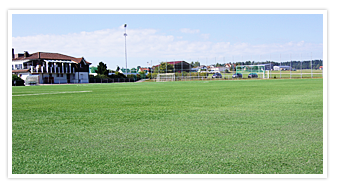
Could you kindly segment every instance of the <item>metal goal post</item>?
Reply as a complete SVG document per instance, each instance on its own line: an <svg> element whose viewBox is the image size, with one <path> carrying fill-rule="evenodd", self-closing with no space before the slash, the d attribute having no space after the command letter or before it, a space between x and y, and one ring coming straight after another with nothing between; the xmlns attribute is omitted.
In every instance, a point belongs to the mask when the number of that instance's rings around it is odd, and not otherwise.
<svg viewBox="0 0 340 195"><path fill-rule="evenodd" d="M175 81L175 73L165 73L161 74L158 74L156 80L156 82L162 82L171 81Z"/></svg>
<svg viewBox="0 0 340 195"><path fill-rule="evenodd" d="M236 73L240 73L246 77L251 73L256 73L258 76L258 78L269 78L269 74L270 64L260 64L258 65L240 65L236 66Z"/></svg>

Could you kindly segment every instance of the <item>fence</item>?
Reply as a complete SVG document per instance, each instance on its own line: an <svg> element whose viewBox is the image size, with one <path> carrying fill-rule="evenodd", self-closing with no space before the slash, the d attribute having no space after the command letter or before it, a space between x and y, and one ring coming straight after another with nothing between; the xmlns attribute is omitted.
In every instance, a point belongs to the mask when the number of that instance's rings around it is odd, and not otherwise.
<svg viewBox="0 0 340 195"><path fill-rule="evenodd" d="M255 55L249 55L208 58L183 58L180 60L165 60L150 64L152 68L148 74L148 78L153 81L154 81L158 74L175 73L175 81L202 80L221 80L244 79L282 79L313 78L323 78L323 54L321 53L306 53L302 54L281 54ZM260 73L258 72L254 75L249 75L253 71L244 72L241 77L233 77L237 70L236 66L251 67L256 67L258 66L265 69L265 71ZM214 73L219 73L223 76L220 78L212 78L218 76ZM156 60L150 60L153 62L158 61Z"/></svg>
<svg viewBox="0 0 340 195"><path fill-rule="evenodd" d="M104 78L106 79L102 78L90 78L89 81L89 83L121 83L132 82L136 82L137 80L138 79L132 78Z"/></svg>
<svg viewBox="0 0 340 195"><path fill-rule="evenodd" d="M264 73L266 74L257 74L257 77L251 76L247 73L248 74L242 74L242 78L241 76L237 77L233 76L235 73L235 71L228 73L220 73L222 77L218 77L216 78L212 76L215 74L210 74L210 73L205 76L197 76L197 74L194 76L179 76L176 74L174 81L197 81L218 80L230 80L251 79L295 79L316 78L323 78L323 75L322 70L313 70L313 73L310 73L311 70L306 69L301 72L302 71L273 71L269 70ZM153 77L148 81L156 81L157 79L157 74L153 74Z"/></svg>

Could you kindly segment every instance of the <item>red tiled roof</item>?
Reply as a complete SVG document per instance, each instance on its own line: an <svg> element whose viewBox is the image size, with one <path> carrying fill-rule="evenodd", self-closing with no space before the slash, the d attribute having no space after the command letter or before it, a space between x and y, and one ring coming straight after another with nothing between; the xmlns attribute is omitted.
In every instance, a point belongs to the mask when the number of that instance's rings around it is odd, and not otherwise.
<svg viewBox="0 0 340 195"><path fill-rule="evenodd" d="M31 54L27 57L26 58L23 56L16 58L12 59L13 61L18 60L29 60L38 59L55 60L68 60L73 61L77 63L80 63L83 58L77 58L69 56L62 54L56 53L38 52ZM84 61L88 64L92 64L90 62Z"/></svg>
<svg viewBox="0 0 340 195"><path fill-rule="evenodd" d="M150 69L148 68L140 68L141 71L148 70Z"/></svg>
<svg viewBox="0 0 340 195"><path fill-rule="evenodd" d="M29 72L29 69L19 69L17 70L12 70L12 73L18 73L25 72Z"/></svg>

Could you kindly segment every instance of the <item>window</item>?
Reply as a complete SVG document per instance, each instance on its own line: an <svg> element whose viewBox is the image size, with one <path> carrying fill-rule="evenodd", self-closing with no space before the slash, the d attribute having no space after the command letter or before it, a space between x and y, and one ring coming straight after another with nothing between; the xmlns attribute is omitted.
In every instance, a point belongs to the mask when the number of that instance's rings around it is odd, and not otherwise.
<svg viewBox="0 0 340 195"><path fill-rule="evenodd" d="M60 77L63 77L63 74L60 74Z"/></svg>
<svg viewBox="0 0 340 195"><path fill-rule="evenodd" d="M59 77L59 74L57 74L57 77Z"/></svg>
<svg viewBox="0 0 340 195"><path fill-rule="evenodd" d="M22 69L22 64L14 64L16 65L12 65L12 70L17 69Z"/></svg>

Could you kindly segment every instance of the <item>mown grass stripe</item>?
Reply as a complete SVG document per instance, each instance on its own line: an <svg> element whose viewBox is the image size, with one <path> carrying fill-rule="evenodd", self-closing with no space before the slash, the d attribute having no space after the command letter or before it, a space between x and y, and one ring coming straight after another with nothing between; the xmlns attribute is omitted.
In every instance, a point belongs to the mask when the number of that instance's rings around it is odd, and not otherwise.
<svg viewBox="0 0 340 195"><path fill-rule="evenodd" d="M14 96L23 96L38 95L47 95L56 94L71 93L78 93L93 92L91 91L65 91L67 92L62 92L48 93L43 93L29 94L15 95L11 95Z"/></svg>

